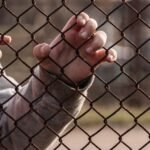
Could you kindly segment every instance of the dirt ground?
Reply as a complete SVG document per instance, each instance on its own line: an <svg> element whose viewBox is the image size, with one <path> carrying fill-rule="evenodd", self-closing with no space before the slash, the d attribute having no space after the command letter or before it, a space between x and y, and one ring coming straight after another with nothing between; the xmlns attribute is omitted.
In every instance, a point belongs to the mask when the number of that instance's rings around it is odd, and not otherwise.
<svg viewBox="0 0 150 150"><path fill-rule="evenodd" d="M131 130L127 133L126 132L132 127L122 126L124 127L118 126L114 127L115 131L119 132L117 133L116 133L111 129L108 127L106 127L101 130L100 131L101 127L97 126L93 126L95 127L90 127L84 128L84 131L76 127L73 131L62 138L63 144L62 144L57 148L56 147L61 143L57 142L54 147L50 147L46 150L51 150L56 148L57 150L69 150L67 149L76 150L81 150L79 149L86 150L100 150L98 149L105 150L150 150L150 125L149 127L145 127L146 129L146 131L143 130L140 126L136 126ZM123 134L121 142L120 142L118 134ZM90 140L88 137L88 135L93 135ZM69 148L65 148L66 145ZM114 146L117 144L117 145L115 148ZM95 144L96 146L93 145ZM84 132L85 130L85 134Z"/></svg>

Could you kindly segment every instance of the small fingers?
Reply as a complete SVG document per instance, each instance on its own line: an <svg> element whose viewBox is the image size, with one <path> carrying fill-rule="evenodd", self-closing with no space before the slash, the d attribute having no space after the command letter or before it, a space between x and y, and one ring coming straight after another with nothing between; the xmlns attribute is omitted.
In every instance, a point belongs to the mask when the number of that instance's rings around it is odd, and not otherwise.
<svg viewBox="0 0 150 150"><path fill-rule="evenodd" d="M96 29L98 25L96 21L97 20L95 20L91 18L87 21L87 22L85 26L80 30L79 34L82 39L87 39L96 32Z"/></svg>
<svg viewBox="0 0 150 150"><path fill-rule="evenodd" d="M107 36L105 32L101 31L97 31L94 36L94 37L90 43L88 45L86 49L86 52L90 54L91 53L93 53L97 50L101 48L105 45L107 40Z"/></svg>
<svg viewBox="0 0 150 150"><path fill-rule="evenodd" d="M106 61L111 63L112 62L116 61L117 59L117 54L116 50L112 49L111 48L108 52L108 54L106 60Z"/></svg>
<svg viewBox="0 0 150 150"><path fill-rule="evenodd" d="M68 21L62 30L63 32L67 30L69 30L67 29L71 27L76 24L77 24L77 28L81 28L82 27L86 24L89 19L89 16L85 13L84 12L80 13L76 18L76 16L72 16Z"/></svg>
<svg viewBox="0 0 150 150"><path fill-rule="evenodd" d="M5 35L4 36L0 35L0 45L10 44L12 40L11 36Z"/></svg>
<svg viewBox="0 0 150 150"><path fill-rule="evenodd" d="M117 54L116 50L112 49L111 49L107 51L104 49L100 49L102 50L97 50L95 55L95 57L96 55L95 60L100 61L100 63L103 62L107 62L111 63L117 60Z"/></svg>
<svg viewBox="0 0 150 150"><path fill-rule="evenodd" d="M85 13L83 12L79 14L77 18L77 25L80 26L84 26L87 22L89 20L89 16Z"/></svg>
<svg viewBox="0 0 150 150"><path fill-rule="evenodd" d="M10 44L12 40L11 36L5 35L4 36L0 35L0 45ZM0 60L2 56L2 54L1 49L0 51Z"/></svg>
<svg viewBox="0 0 150 150"><path fill-rule="evenodd" d="M84 57L86 60L91 66L95 66L97 68L101 63L106 62L112 63L113 62L117 60L117 52L113 49L111 49L107 51L104 49L100 49L98 50L93 54L88 54L85 56Z"/></svg>

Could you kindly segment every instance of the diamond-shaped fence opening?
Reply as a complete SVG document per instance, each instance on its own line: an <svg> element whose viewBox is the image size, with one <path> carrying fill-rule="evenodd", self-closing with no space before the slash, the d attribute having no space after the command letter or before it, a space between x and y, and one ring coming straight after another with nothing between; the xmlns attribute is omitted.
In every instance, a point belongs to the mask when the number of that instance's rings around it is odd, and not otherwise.
<svg viewBox="0 0 150 150"><path fill-rule="evenodd" d="M5 5L9 10L10 11L17 16L18 16L23 13L23 12L27 10L31 7L32 7L32 4L30 0L28 0L25 2L15 1L17 2L13 2L10 0L9 0L5 1L5 3L7 5ZM16 10L16 5L17 3L20 7L19 6Z"/></svg>
<svg viewBox="0 0 150 150"><path fill-rule="evenodd" d="M150 21L149 17L150 11L150 0L51 0L28 0L24 1L16 0L0 0L0 27L1 41L5 39L5 35L9 35L13 38L11 43L5 41L1 47L3 55L1 59L2 67L0 64L0 150L80 150L138 150L150 150L150 63L150 54L149 50L150 36ZM91 46L92 41L96 35L95 33L86 40L80 39L76 35L75 31L80 32L80 26L77 26L77 22L72 20L73 23L67 28L62 29L70 18L74 15L74 20L83 12L84 12L97 21L97 27L96 31L103 30L107 33L107 44L103 47L106 51L104 57L98 60L97 64L102 62L107 56L111 48L116 49L119 58L112 64L104 63L95 69L96 65L90 62L91 57L83 53L87 46ZM39 45L41 55L37 56L36 51L38 43L44 43ZM77 76L82 77L86 72L86 68L91 74L78 80ZM50 52L45 56L44 51ZM47 48L43 49L46 44ZM93 58L96 55L92 54ZM34 46L36 46L33 53ZM38 57L38 62L36 56Z"/></svg>

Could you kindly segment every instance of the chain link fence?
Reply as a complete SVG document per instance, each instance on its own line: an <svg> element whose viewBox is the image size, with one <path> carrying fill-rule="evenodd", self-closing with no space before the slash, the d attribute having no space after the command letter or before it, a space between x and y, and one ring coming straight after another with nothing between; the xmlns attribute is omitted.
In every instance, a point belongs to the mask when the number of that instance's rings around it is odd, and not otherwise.
<svg viewBox="0 0 150 150"><path fill-rule="evenodd" d="M48 147L47 150L55 149L60 150L76 150L80 149L85 150L133 150L150 150L150 63L150 51L149 53L150 42L149 38L150 32L150 21L149 17L150 11L150 0L135 0L131 1L119 0L61 0L28 0L24 1L16 0L1 0L0 3L0 33L3 35L11 35L13 40L11 44L1 47L3 54L2 62L3 64L3 69L1 69L1 76L7 79L12 84L12 83L3 73L4 70L13 77L20 83L17 86L11 85L15 88L17 94L19 93L18 88L26 83L33 76L33 67L40 65L32 55L32 50L35 45L42 42L51 42L56 35L58 35L68 19L73 15L77 15L84 11L90 16L97 20L98 24L97 30L104 30L108 36L108 41L105 47L108 50L112 48L116 49L118 53L118 59L115 63L102 65L94 74L95 80L86 97L86 101L80 114L75 118L71 116L73 118L73 122L62 135L57 135L58 139L53 146ZM43 124L43 128L39 130L32 136L17 125L21 119L15 120L12 118L16 127L28 139L28 143L24 149L30 150L31 149L41 150L41 148L37 146L33 139L45 128L51 130L46 124L46 119ZM6 136L0 138L0 145L4 150L10 149L2 142L14 132L14 130ZM4 109L2 109L3 105L10 101L10 98L1 103L1 112L6 113ZM69 115L68 111L64 111ZM25 114L22 118L29 114ZM79 55L76 56L81 58Z"/></svg>

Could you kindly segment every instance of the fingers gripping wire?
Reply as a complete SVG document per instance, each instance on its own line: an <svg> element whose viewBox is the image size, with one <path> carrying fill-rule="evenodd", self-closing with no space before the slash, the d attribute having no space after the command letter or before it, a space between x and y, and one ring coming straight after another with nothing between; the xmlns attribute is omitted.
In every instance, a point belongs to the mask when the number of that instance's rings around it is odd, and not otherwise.
<svg viewBox="0 0 150 150"><path fill-rule="evenodd" d="M0 7L0 30L1 34L0 39L0 59L3 64L3 69L0 65L0 149L12 150L12 146L7 143L13 139L20 141L23 139L23 143L14 146L14 150L29 149L43 150L49 145L49 149L125 149L148 149L150 144L149 138L149 102L149 77L150 73L149 66L150 62L149 57L149 26L148 22L149 12L149 4L148 0L127 1L123 0L110 1L98 0L79 1L67 0L57 1L53 0L37 1L20 1L16 0L12 1L2 0ZM12 78L7 76L5 72L7 72L19 82L17 82ZM16 104L10 109L6 108L11 104ZM6 126L6 120L9 120L10 124ZM17 132L18 138L12 138ZM11 129L6 133L6 127ZM21 113L14 117L17 113L18 110ZM72 123L67 129L68 123ZM76 68L73 72L71 68ZM12 108L14 111L10 113ZM57 141L52 145L53 141ZM65 85L66 88L62 90ZM38 69L40 70L37 74Z"/></svg>

